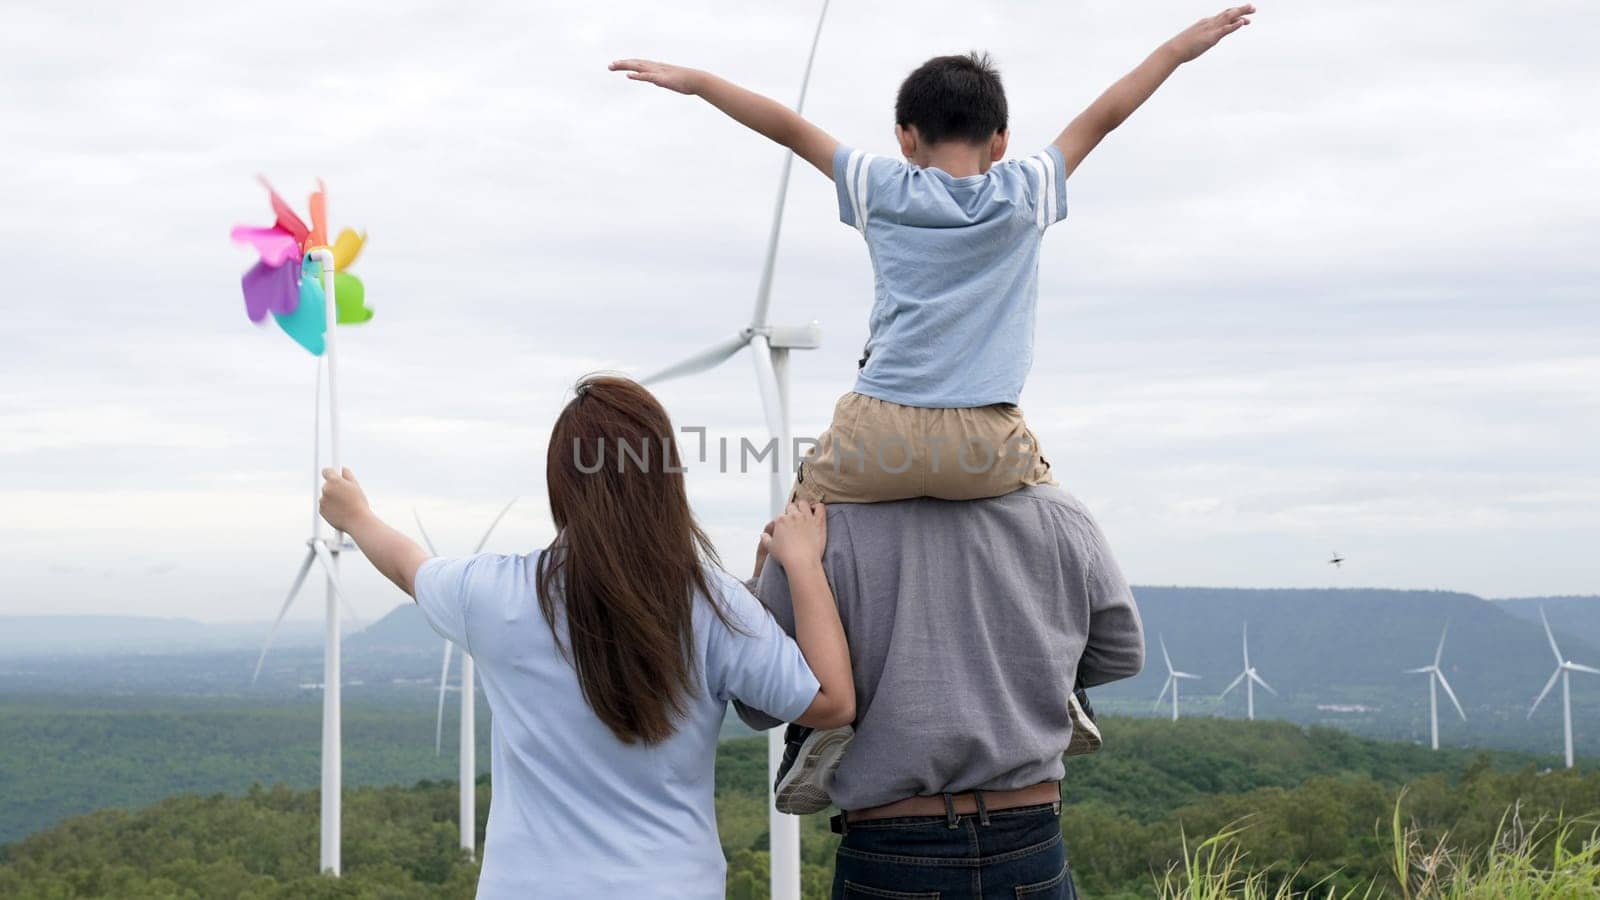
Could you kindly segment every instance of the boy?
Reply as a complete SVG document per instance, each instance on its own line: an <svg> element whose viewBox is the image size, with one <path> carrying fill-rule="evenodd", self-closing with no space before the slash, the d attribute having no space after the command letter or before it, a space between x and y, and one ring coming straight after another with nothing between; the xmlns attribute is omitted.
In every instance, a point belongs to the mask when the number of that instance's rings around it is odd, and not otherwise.
<svg viewBox="0 0 1600 900"><path fill-rule="evenodd" d="M906 163L851 150L787 107L706 72L640 59L617 60L609 66L630 78L705 99L737 121L786 146L836 183L841 220L862 232L871 254L876 282L868 340L854 389L838 401L833 420L798 471L797 497L824 502L874 502L925 496L959 500L996 496L1054 478L1016 404L1031 363L1039 248L1045 228L1066 216L1065 181L1099 142L1143 103L1178 66L1199 56L1246 23L1255 7L1245 4L1201 20L1161 46L1075 118L1045 150L1024 160L1003 160L1008 142L1008 107L998 74L984 55L934 57L911 74L897 93L895 132Z"/></svg>
<svg viewBox="0 0 1600 900"><path fill-rule="evenodd" d="M895 131L905 163L848 148L786 106L702 71L641 59L618 60L609 69L681 93L698 95L747 127L787 147L835 182L841 220L864 234L876 277L869 336L854 389L838 401L832 423L799 468L795 493L801 499L829 502L877 502L928 496L955 501L996 497L1032 484L1054 483L1050 468L1016 404L1031 362L1039 250L1044 230L1067 215L1065 181L1103 138L1131 115L1172 73L1248 23L1255 7L1245 4L1201 20L1167 41L1072 120L1048 147L1028 159L1002 161L1008 144L1008 109L998 74L985 54L934 57L910 74L897 94ZM779 810L795 813L818 812L829 804L825 787L849 740L849 728L810 733L792 728L777 790ZM1069 699L1074 726L1072 753L1097 750L1100 739L1080 690Z"/></svg>

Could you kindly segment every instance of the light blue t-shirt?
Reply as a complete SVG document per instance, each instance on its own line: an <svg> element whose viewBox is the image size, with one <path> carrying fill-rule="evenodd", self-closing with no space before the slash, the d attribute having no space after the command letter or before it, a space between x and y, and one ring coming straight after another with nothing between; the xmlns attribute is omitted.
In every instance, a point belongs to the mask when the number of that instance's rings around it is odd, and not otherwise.
<svg viewBox="0 0 1600 900"><path fill-rule="evenodd" d="M457 559L431 558L420 567L415 582L416 603L435 630L473 656L492 714L492 793L478 898L724 897L725 861L719 842L713 800L716 744L728 701L735 699L788 721L802 715L820 688L796 645L741 583L720 570L708 569L708 579L739 634L721 623L704 597L697 597L692 619L700 689L674 735L660 745L624 744L597 718L582 696L574 667L561 656L539 605L535 588L537 555L480 555ZM557 618L565 642L565 620Z"/></svg>
<svg viewBox="0 0 1600 900"><path fill-rule="evenodd" d="M1046 228L1066 215L1065 170L1061 152L1052 145L1033 157L996 163L984 174L956 178L941 170L839 147L832 161L842 221L864 233L875 276L875 295L869 322L869 338L855 391L908 407L955 408L1017 402L1031 364L1041 238Z"/></svg>

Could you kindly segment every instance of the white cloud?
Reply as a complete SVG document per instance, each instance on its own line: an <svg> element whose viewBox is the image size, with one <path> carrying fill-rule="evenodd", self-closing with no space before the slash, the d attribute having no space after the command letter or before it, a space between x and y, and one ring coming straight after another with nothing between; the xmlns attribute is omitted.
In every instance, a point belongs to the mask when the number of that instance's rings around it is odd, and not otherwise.
<svg viewBox="0 0 1600 900"><path fill-rule="evenodd" d="M343 335L344 454L394 519L419 505L452 547L472 539L509 495L525 496L494 544L504 550L543 541L543 439L574 378L594 368L649 369L729 334L749 315L780 154L701 103L625 82L603 69L612 57L643 54L706 66L790 101L815 10L713 1L691 5L612 4L280 5L270 15L240 7L12 4L0 43L0 260L9 280L0 326L0 560L12 576L0 613L40 608L121 609L131 592L145 611L223 619L269 614L306 527L312 361L279 335L244 323L236 285L249 254L226 243L229 225L268 217L252 176L263 171L297 204L317 175L329 180L334 223L368 228L372 241L358 268L379 318ZM1600 439L1595 304L1600 74L1589 45L1600 9L1574 0L1518 6L1429 2L1266 5L1251 27L1175 78L1072 179L1071 216L1046 243L1035 369L1024 402L1066 482L1099 510L1135 580L1255 584L1323 584L1322 556L1336 543L1362 578L1501 594L1596 590L1586 561L1600 535L1592 459ZM808 110L841 140L888 153L891 98L900 77L928 54L990 48L1006 73L1018 152L1047 141L1067 118L1168 33L1209 10L1186 3L939 3L835 5L820 52ZM851 380L870 298L869 265L822 178L796 168L774 301L778 320L822 320L826 346L794 360L796 431L816 431ZM762 419L742 356L722 371L660 390L678 422L758 436ZM689 479L698 510L738 569L766 506L765 478L694 470Z"/></svg>

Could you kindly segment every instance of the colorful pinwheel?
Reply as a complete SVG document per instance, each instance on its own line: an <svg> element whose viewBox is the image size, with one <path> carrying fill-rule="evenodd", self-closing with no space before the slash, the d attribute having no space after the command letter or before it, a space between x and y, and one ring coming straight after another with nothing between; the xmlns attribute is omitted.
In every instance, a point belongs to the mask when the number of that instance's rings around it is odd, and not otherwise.
<svg viewBox="0 0 1600 900"><path fill-rule="evenodd" d="M337 322L341 324L359 324L370 320L374 312L365 306L363 282L346 271L361 251L365 237L351 229L341 230L330 246L327 237L325 188L320 181L309 201L311 220L309 228L263 177L260 182L267 189L276 220L270 227L238 225L231 232L232 240L254 246L260 260L242 276L241 282L248 318L261 324L269 313L285 333L314 355L321 356L325 351L326 303L320 263L310 255L313 250L328 248L333 256Z"/></svg>

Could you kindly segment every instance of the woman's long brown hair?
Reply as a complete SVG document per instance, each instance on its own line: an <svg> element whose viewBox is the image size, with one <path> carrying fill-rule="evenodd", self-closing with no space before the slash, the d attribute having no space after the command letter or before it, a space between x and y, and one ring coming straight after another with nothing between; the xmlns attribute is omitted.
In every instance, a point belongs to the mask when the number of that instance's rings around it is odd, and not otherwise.
<svg viewBox="0 0 1600 900"><path fill-rule="evenodd" d="M711 543L690 512L671 421L652 393L629 379L598 375L585 377L554 425L547 454L548 501L558 534L538 564L537 583L540 607L563 653L575 667L584 698L598 717L625 743L657 744L672 735L695 693L698 670L692 622L695 594L709 598L716 615L726 624L726 615L707 581L707 565L720 565ZM563 645L557 618L565 618L567 643Z"/></svg>

